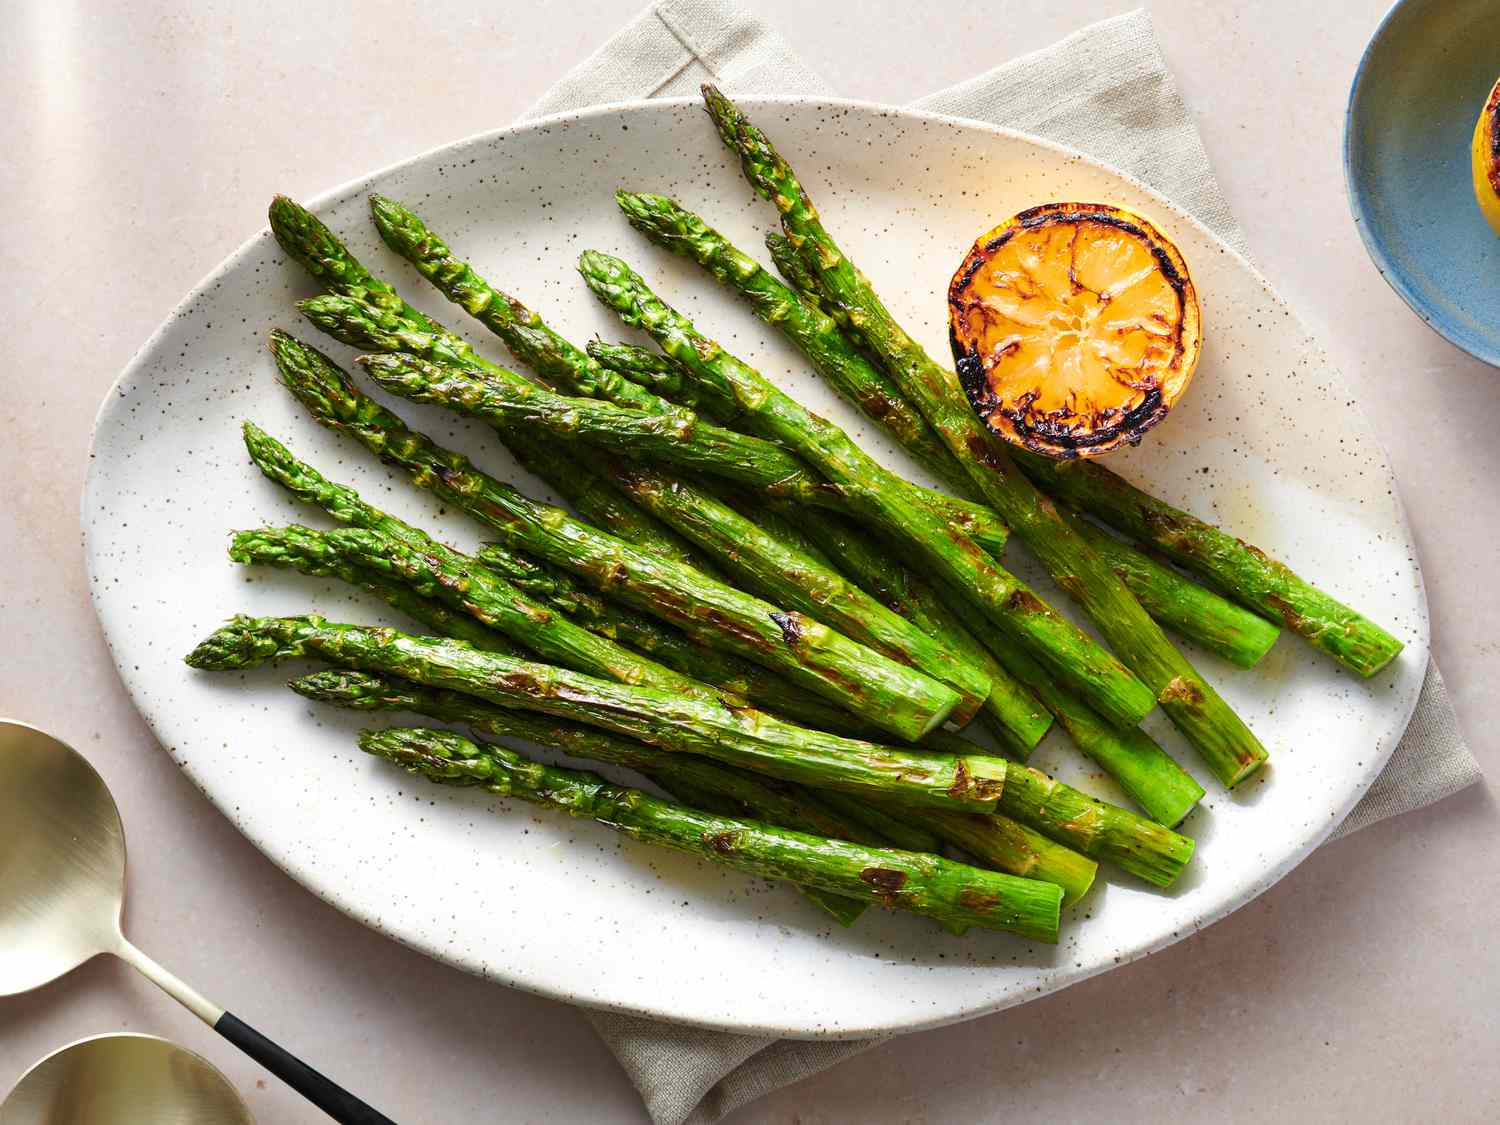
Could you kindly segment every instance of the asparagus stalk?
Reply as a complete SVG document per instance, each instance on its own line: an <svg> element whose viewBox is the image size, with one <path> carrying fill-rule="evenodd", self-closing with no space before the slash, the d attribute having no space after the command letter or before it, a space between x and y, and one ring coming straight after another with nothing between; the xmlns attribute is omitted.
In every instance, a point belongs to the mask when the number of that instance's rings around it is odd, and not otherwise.
<svg viewBox="0 0 1500 1125"><path fill-rule="evenodd" d="M438 601L425 597L406 585L389 581L374 572L349 564L327 552L309 554L288 550L279 544L277 549L263 553L248 549L240 562L290 568L313 577L333 577L376 595L397 611L431 629L435 634L466 642L480 649L520 657L525 650L506 636L487 627L465 613L453 611Z"/></svg>
<svg viewBox="0 0 1500 1125"><path fill-rule="evenodd" d="M567 615L590 630L643 653L669 668L748 700L758 708L806 726L864 737L874 730L844 711L760 666L696 642L670 626L583 588L571 574L519 554L499 544L492 544L479 551L474 557L538 600Z"/></svg>
<svg viewBox="0 0 1500 1125"><path fill-rule="evenodd" d="M836 322L818 307L808 302L700 218L663 195L616 192L616 200L632 226L663 247L700 265L716 280L743 296L757 317L778 328L792 340L836 391L862 411L879 419L896 440L931 471L964 496L972 493L973 485L949 455L943 443L885 375L869 359L847 345Z"/></svg>
<svg viewBox="0 0 1500 1125"><path fill-rule="evenodd" d="M898 801L991 812L1004 785L1005 761L978 755L959 756L876 744L801 728L752 709L667 690L617 683L557 667L479 651L457 641L406 635L395 630L334 623L310 615L280 618L236 618L202 642L186 659L190 666L210 670L239 669L286 657L314 656L343 667L402 677L429 686L465 692L494 704L580 722L675 752L697 755L799 784L886 795Z"/></svg>
<svg viewBox="0 0 1500 1125"><path fill-rule="evenodd" d="M990 721L986 724L1008 754L1024 762L1051 726L1051 716L1032 691L1015 679L940 600L935 591L846 521L825 514L808 512L796 522L796 530L876 599L923 630L941 638L986 672L992 685L982 713Z"/></svg>
<svg viewBox="0 0 1500 1125"><path fill-rule="evenodd" d="M677 482L647 468L624 465L615 476L632 499L723 562L724 567L746 590L818 619L902 663L908 664L955 689L961 701L949 717L958 725L966 724L985 704L993 685L982 661L922 629L879 602L824 561L801 550L702 490L683 488Z"/></svg>
<svg viewBox="0 0 1500 1125"><path fill-rule="evenodd" d="M464 456L441 448L360 391L335 367L326 366L286 372L286 384L321 423L354 437L377 455L404 468L418 485L432 490L496 530L508 545L571 571L594 586L676 626L707 645L724 648L771 669L903 739L915 740L943 722L960 698L951 688L900 664L795 611L786 611L672 560L652 555L571 517L566 511L529 499L513 487L477 470Z"/></svg>
<svg viewBox="0 0 1500 1125"><path fill-rule="evenodd" d="M714 389L700 384L669 356L634 345L592 339L586 345L586 353L597 362L666 401L686 407L722 425L727 425L739 412L737 404L724 402L712 393Z"/></svg>
<svg viewBox="0 0 1500 1125"><path fill-rule="evenodd" d="M837 427L805 409L754 370L699 333L687 319L665 304L622 262L595 251L584 252L579 268L591 290L629 325L647 330L661 348L706 382L717 382L733 392L745 412L745 424L800 454L841 489L887 535L921 553L923 561L1015 643L1031 647L1057 675L1120 725L1133 725L1155 706L1152 692L1097 643L1051 608L974 544L892 484L890 474Z"/></svg>
<svg viewBox="0 0 1500 1125"><path fill-rule="evenodd" d="M1253 733L1170 642L1113 571L1017 469L1004 448L979 424L953 374L935 363L897 323L860 272L841 254L791 170L767 140L718 90L704 86L704 99L725 143L740 156L743 171L759 193L776 203L787 237L815 278L829 303L841 307L862 342L876 354L905 397L916 406L966 470L984 498L995 507L1059 583L1081 604L1105 638L1156 696L1159 703L1223 784L1232 788L1256 771L1268 755Z"/></svg>
<svg viewBox="0 0 1500 1125"><path fill-rule="evenodd" d="M327 669L292 680L288 686L298 694L321 703L364 712L407 712L466 726L476 732L499 737L513 737L561 751L571 756L631 768L659 780L668 778L731 796L769 822L857 842L884 844L872 830L839 816L828 802L797 787L692 756L677 754L563 719L491 705L462 692L430 688L394 677L340 669Z"/></svg>
<svg viewBox="0 0 1500 1125"><path fill-rule="evenodd" d="M564 720L491 706L462 693L425 688L394 678L340 670L326 670L292 681L288 686L308 699L359 711L403 711L464 725L478 734L518 738L581 758L623 766L647 775L678 798L708 811L747 815L770 824L877 847L892 845L910 851L938 853L943 840L913 823L910 809L887 811L848 794L826 789L814 796L802 790L703 760L669 753ZM1014 822L994 815L940 814L922 809L923 819L938 825L944 839L963 847L986 865L1011 874L1054 882L1065 889L1064 905L1069 905L1086 891L1096 864ZM826 902L820 891L808 895L848 925L848 899Z"/></svg>
<svg viewBox="0 0 1500 1125"><path fill-rule="evenodd" d="M943 845L940 837L918 824L931 814L931 809L922 809L919 816L914 816L911 808L901 808L889 811L871 803L864 796L830 790L819 790L817 799L824 805L847 820L859 824L869 833L905 850L939 854Z"/></svg>
<svg viewBox="0 0 1500 1125"><path fill-rule="evenodd" d="M1122 728L1110 724L1055 682L1035 659L1014 646L991 646L991 652L1016 679L1031 689L1053 715L1075 745L1119 784L1130 799L1151 818L1167 826L1177 826L1205 795L1202 786L1140 727Z"/></svg>
<svg viewBox="0 0 1500 1125"><path fill-rule="evenodd" d="M1097 873L1097 862L1005 816L934 813L927 820L943 839L967 852L987 867L1025 878L1039 879L1058 885L1064 892L1062 907L1070 907L1084 896L1092 886Z"/></svg>
<svg viewBox="0 0 1500 1125"><path fill-rule="evenodd" d="M1038 663L1014 646L995 646L994 652L980 648L1005 675L995 683L1013 682L1044 715L1055 714L1066 733L1092 759L1102 767L1148 815L1172 826L1180 822L1203 796L1203 788L1140 728L1115 729L1057 685ZM936 591L900 565L882 564L879 553L865 536L841 522L822 518L804 522L803 530L829 553L841 558L858 580L869 582L868 589L914 620L955 635L963 631L963 624ZM1023 762L1027 757L1002 738L1002 747Z"/></svg>
<svg viewBox="0 0 1500 1125"><path fill-rule="evenodd" d="M238 532L234 537L229 556L239 562L273 561L277 553L306 558L332 557L408 586L516 640L543 657L567 667L622 682L678 691L708 700L720 699L720 690L660 664L584 628L527 598L517 587L468 556L432 541L417 545L378 531L357 527L324 532L294 527Z"/></svg>
<svg viewBox="0 0 1500 1125"><path fill-rule="evenodd" d="M519 797L581 818L591 818L641 841L686 852L758 876L781 878L885 906L924 914L946 924L1004 930L1035 941L1056 942L1062 889L1052 884L986 871L925 854L874 848L767 825L757 821L708 814L634 790L610 784L593 774L535 763L504 747L491 744L482 747L448 731L395 728L361 735L361 748L442 783L480 786L498 795Z"/></svg>
<svg viewBox="0 0 1500 1125"><path fill-rule="evenodd" d="M371 318L402 325L423 338L440 340L445 351L465 363L483 367L498 378L512 374L482 358L463 340L406 302L390 284L372 274L321 220L285 196L277 196L270 208L270 225L279 244L334 296L371 310ZM587 468L528 434L513 434L507 444L522 466L557 490L587 520L629 540L692 564L697 558L686 545L630 505ZM272 336L279 363L327 362L326 358L287 339L279 346Z"/></svg>
<svg viewBox="0 0 1500 1125"><path fill-rule="evenodd" d="M1276 625L1184 577L1176 571L1081 518L1065 513L1082 538L1117 574L1151 617L1164 626L1240 667L1251 668L1268 652L1280 633Z"/></svg>
<svg viewBox="0 0 1500 1125"><path fill-rule="evenodd" d="M567 387L581 395L604 398L623 405L650 410L659 405L654 395L568 344L537 315L518 300L494 288L464 261L454 256L448 246L412 212L385 196L370 196L372 217L383 240L447 297L503 340L513 355L549 382Z"/></svg>
<svg viewBox="0 0 1500 1125"><path fill-rule="evenodd" d="M1029 767L1015 766L1009 771L998 812L1083 855L1111 863L1155 885L1165 887L1172 884L1193 856L1194 843L1191 839L1115 805L1103 802Z"/></svg>
<svg viewBox="0 0 1500 1125"><path fill-rule="evenodd" d="M325 670L296 679L287 686L302 696L322 703L360 711L405 711L464 725L477 733L522 739L582 758L623 766L643 773L679 799L709 811L742 815L802 831L881 846L888 842L875 837L859 823L842 819L799 789L701 759L666 753L636 742L562 720L489 706L461 693L433 690L392 678L340 670ZM861 914L867 904L804 886L802 892L847 927Z"/></svg>
<svg viewBox="0 0 1500 1125"><path fill-rule="evenodd" d="M555 395L531 384L521 385L484 379L476 369L428 363L405 353L363 356L359 361L374 381L387 390L417 403L440 405L489 422L504 431L514 428L544 431L560 439L583 441L618 454L666 462L680 469L713 474L759 489L778 499L822 506L841 501L837 490L780 447L758 438L703 422L688 409L673 406L652 414L597 399Z"/></svg>
<svg viewBox="0 0 1500 1125"><path fill-rule="evenodd" d="M442 405L489 422L505 434L518 429L542 430L559 439L577 439L621 455L650 459L695 472L704 472L754 487L772 498L838 510L849 508L844 492L809 470L803 462L769 441L704 422L687 409L665 403L663 411L651 413L596 399L556 395L534 385L487 380L478 370L429 363L408 354L363 356L359 361L381 387L418 403ZM969 536L992 554L1004 549L1009 530L988 509L891 477L894 485L909 492L913 502L928 507L955 531Z"/></svg>
<svg viewBox="0 0 1500 1125"><path fill-rule="evenodd" d="M696 419L662 403L653 393L615 374L584 352L572 347L525 305L494 288L413 213L395 201L378 195L371 197L372 214L383 238L453 302L463 307L504 340L514 354L548 381L578 389L583 396L607 398L627 408L665 407L669 414L676 414L701 442L743 440L745 436L719 430L715 427L692 426ZM900 487L911 489L920 502L931 505L973 537L981 537L991 525L1001 528L999 545L985 544L987 550L1003 548L1003 526L991 513L935 491L920 488L902 480ZM773 447L763 450L758 458L740 449L715 471L733 470L741 460L748 472L766 458L784 463L773 471L769 482L790 481L807 471L796 459ZM611 427L585 430L586 418L563 419L563 433L586 432L594 442L607 441L615 432ZM555 417L540 409L546 400L534 400L528 405L540 415L522 414L520 423L546 424ZM466 400L448 403L460 409L479 409L480 403ZM720 404L736 400L714 391ZM680 426L675 432L679 443L687 438ZM649 433L638 440L659 440ZM484 403L492 411L498 404Z"/></svg>
<svg viewBox="0 0 1500 1125"><path fill-rule="evenodd" d="M1091 514L1117 530L1151 546L1212 584L1218 590L1273 622L1281 624L1360 676L1371 677L1389 664L1400 652L1404 644L1372 621L1308 583L1264 551L1137 488L1104 466L1086 460L1064 465L1022 453L1016 458L1023 471L1049 493Z"/></svg>

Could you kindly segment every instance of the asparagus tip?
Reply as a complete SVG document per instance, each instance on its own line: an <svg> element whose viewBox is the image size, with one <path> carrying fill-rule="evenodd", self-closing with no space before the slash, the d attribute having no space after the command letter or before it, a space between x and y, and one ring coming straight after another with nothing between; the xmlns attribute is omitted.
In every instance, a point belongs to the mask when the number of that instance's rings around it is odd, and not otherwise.
<svg viewBox="0 0 1500 1125"><path fill-rule="evenodd" d="M184 659L188 666L203 670L231 670L251 667L275 656L281 651L281 644L260 627L257 619L244 615L235 615L223 626L202 640Z"/></svg>
<svg viewBox="0 0 1500 1125"><path fill-rule="evenodd" d="M429 728L412 728L392 727L361 732L358 738L358 746L367 753L380 757L433 780L450 784L474 784L488 780L493 772L492 761L479 747L453 732Z"/></svg>
<svg viewBox="0 0 1500 1125"><path fill-rule="evenodd" d="M289 680L287 686L293 691L307 699L359 710L373 710L381 707L381 696L395 694L388 690L390 686L382 677L363 672L343 669L327 669Z"/></svg>

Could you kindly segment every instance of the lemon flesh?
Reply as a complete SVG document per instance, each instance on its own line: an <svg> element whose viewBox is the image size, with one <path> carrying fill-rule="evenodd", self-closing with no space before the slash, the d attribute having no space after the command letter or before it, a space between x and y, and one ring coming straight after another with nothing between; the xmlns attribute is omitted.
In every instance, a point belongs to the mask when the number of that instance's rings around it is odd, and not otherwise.
<svg viewBox="0 0 1500 1125"><path fill-rule="evenodd" d="M1500 81L1497 81L1486 100L1473 134L1471 149L1471 160L1474 192L1481 212L1496 233L1500 235L1500 111Z"/></svg>
<svg viewBox="0 0 1500 1125"><path fill-rule="evenodd" d="M1010 442L1056 458L1089 457L1135 441L1164 417L1191 379L1199 346L1197 299L1180 256L1160 232L1140 217L1118 208L1085 204L1051 204L1019 214L979 240L950 285L950 332L959 373L972 405L992 430Z"/></svg>

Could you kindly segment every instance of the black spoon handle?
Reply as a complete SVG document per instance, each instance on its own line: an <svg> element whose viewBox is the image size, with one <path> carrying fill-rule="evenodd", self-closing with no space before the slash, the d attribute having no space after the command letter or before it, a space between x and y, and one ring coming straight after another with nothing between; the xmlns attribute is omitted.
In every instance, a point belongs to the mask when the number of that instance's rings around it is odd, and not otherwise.
<svg viewBox="0 0 1500 1125"><path fill-rule="evenodd" d="M230 1012L226 1011L213 1025L215 1031L289 1085L342 1125L395 1125L392 1121L266 1037Z"/></svg>

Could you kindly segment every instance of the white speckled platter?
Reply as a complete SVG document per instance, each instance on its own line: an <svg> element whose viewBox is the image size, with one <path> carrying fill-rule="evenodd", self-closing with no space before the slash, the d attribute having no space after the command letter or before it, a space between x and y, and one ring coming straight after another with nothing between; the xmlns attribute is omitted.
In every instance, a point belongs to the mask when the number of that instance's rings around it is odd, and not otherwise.
<svg viewBox="0 0 1500 1125"><path fill-rule="evenodd" d="M822 99L747 99L745 106L785 149L846 248L934 355L946 356L943 288L975 236L1022 207L1058 198L1118 202L1152 216L1182 248L1203 297L1206 349L1193 387L1165 424L1111 464L1174 502L1225 524L1392 628L1409 646L1392 668L1365 683L1288 637L1250 674L1192 654L1271 749L1271 767L1233 799L1211 784L1177 735L1154 716L1150 728L1211 790L1184 829L1199 840L1198 858L1179 888L1162 894L1112 873L1068 919L1055 949L978 931L956 940L922 919L873 913L843 932L792 891L623 841L605 828L422 783L358 752L352 735L371 720L315 708L282 688L291 666L223 676L189 671L180 657L231 612L290 613L315 608L336 619L398 621L336 584L235 567L224 555L230 529L319 519L260 478L240 447L239 423L252 418L336 478L356 484L378 503L471 548L483 534L313 423L278 386L263 341L273 325L299 329L291 301L314 290L262 230L189 295L125 371L99 412L83 513L94 600L125 684L171 756L258 847L317 895L394 938L482 976L567 1000L746 1032L843 1037L925 1027L1016 1004L1163 947L1233 910L1279 879L1328 835L1382 768L1408 721L1427 661L1427 615L1419 570L1385 457L1320 350L1255 270L1198 224L1122 175L1034 139L950 119ZM314 209L423 308L458 325L464 321L380 244L366 216L365 193L374 189L408 202L488 277L579 340L622 335L572 272L578 251L593 246L623 255L711 333L906 472L921 475L748 314L683 263L649 246L619 218L610 195L618 185L673 193L752 249L775 218L748 190L695 103L651 101L558 118L457 143L318 198ZM533 487L489 433L436 410L403 406L401 411L498 474ZM1114 795L1055 734L1033 760L1102 795ZM1011 564L1047 587L1016 549Z"/></svg>

